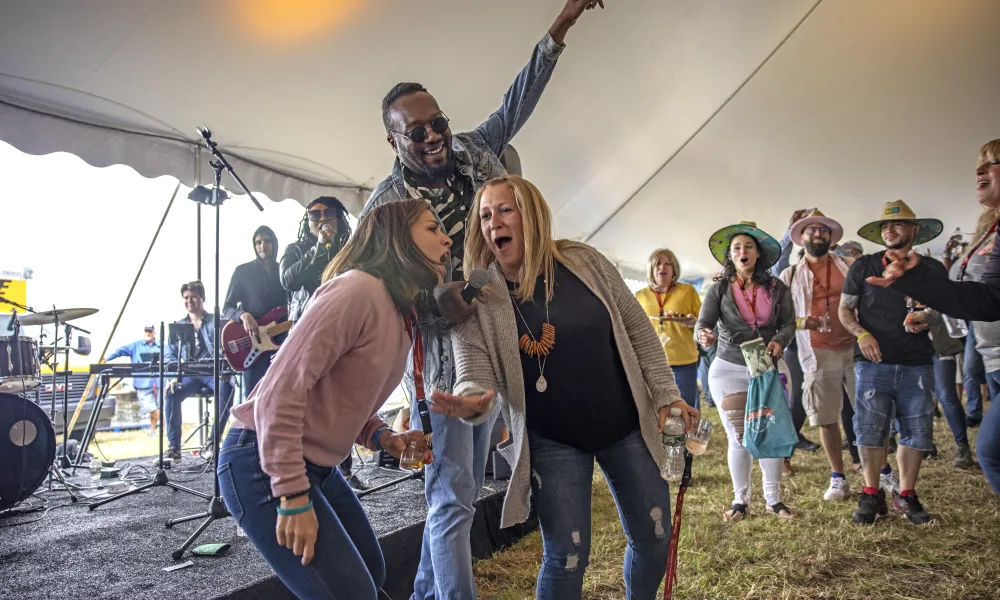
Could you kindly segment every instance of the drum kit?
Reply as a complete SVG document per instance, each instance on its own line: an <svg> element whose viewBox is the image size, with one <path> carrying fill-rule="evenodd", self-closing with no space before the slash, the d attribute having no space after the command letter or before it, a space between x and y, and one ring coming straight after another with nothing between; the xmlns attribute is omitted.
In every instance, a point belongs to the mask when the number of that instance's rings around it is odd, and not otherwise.
<svg viewBox="0 0 1000 600"><path fill-rule="evenodd" d="M68 440L68 387L70 341L73 330L90 333L68 322L95 314L99 310L90 308L60 309L38 312L0 296L1 301L31 314L18 315L17 310L11 311L7 330L13 334L0 336L0 466L0 511L10 508L27 499L44 483L48 475L50 488L53 478L58 479L69 493L73 501L77 500L71 485L67 483L56 459L55 406L59 358L64 359L62 394L63 440ZM38 389L48 377L41 374L41 364L51 367L52 406L48 416L38 404ZM53 325L56 331L52 345L40 345L36 338L21 335L21 327ZM62 443L61 465L68 466L67 443ZM60 348L59 325L64 327L64 345ZM34 392L35 402L30 401L30 392ZM44 339L44 330L39 333L39 339Z"/></svg>

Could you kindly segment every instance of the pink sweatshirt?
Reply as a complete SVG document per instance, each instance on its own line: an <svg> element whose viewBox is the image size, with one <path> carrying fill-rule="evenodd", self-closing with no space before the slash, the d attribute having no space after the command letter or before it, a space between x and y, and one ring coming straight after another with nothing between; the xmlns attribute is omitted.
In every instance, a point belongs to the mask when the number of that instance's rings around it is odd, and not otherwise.
<svg viewBox="0 0 1000 600"><path fill-rule="evenodd" d="M329 281L318 288L304 313L278 351L266 375L256 387L247 402L233 409L231 423L234 428L257 430L261 468L270 476L272 493L276 497L304 490L310 486L306 475L305 460L331 469L348 456L354 442L370 447L371 436L384 422L375 414L401 380L411 345L410 337L402 317L381 280L363 272L352 270Z"/></svg>

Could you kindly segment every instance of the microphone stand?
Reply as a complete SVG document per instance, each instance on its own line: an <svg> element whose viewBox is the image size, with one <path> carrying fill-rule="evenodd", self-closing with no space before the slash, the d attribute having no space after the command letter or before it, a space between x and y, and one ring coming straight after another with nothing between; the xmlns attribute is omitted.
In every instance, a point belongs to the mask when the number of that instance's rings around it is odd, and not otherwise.
<svg viewBox="0 0 1000 600"><path fill-rule="evenodd" d="M203 518L204 520L182 545L171 553L174 560L179 560L191 544L216 520L227 518L230 514L221 497L217 463L222 441L220 433L223 427L220 423L222 398L220 391L220 353L221 331L220 290L220 233L221 205L224 200L220 192L222 174L223 170L228 172L260 211L265 210L235 172L233 168L212 139L212 132L205 126L199 126L198 130L215 160L208 161L215 171L215 185L209 199L202 194L192 194L196 201L214 206L216 219L215 236L215 263L214 286L215 290L214 307L213 379L215 396L213 434L215 442L213 455L211 460L214 483L214 490L206 512L169 520L165 523L168 528L174 525Z"/></svg>

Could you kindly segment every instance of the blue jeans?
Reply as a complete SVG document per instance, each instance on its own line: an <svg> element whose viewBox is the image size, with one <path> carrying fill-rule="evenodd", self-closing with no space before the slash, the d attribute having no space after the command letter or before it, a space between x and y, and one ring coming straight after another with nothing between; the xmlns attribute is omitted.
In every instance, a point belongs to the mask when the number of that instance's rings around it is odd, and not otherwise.
<svg viewBox="0 0 1000 600"><path fill-rule="evenodd" d="M997 407L997 402L991 402L980 426L976 441L976 453L981 467L988 481L996 494L1000 495L1000 411ZM1000 385L1000 371L986 375L996 385Z"/></svg>
<svg viewBox="0 0 1000 600"><path fill-rule="evenodd" d="M536 600L575 600L581 598L584 572L588 564L591 540L591 500L595 457L603 473L616 503L628 544L625 554L623 571L627 600L653 600L664 577L671 533L670 492L638 429L618 442L595 453L584 452L528 432L533 498L540 524L544 550L541 569L536 586Z"/></svg>
<svg viewBox="0 0 1000 600"><path fill-rule="evenodd" d="M968 445L968 441L965 411L958 396L955 384L957 368L957 361L955 356L942 358L934 356L934 385L935 393L955 440L957 445Z"/></svg>
<svg viewBox="0 0 1000 600"><path fill-rule="evenodd" d="M172 391L168 390L165 395L165 420L167 424L167 436L169 444L169 449L179 451L181 446L182 426L182 401L199 392L203 387L214 391L214 382L213 377L196 376L198 377L185 377L181 380L180 387L175 387ZM223 378L220 382L221 393L216 395L216 401L221 400L219 419L210 435L210 439L214 440L220 435L228 421L232 398L232 385Z"/></svg>
<svg viewBox="0 0 1000 600"><path fill-rule="evenodd" d="M277 543L276 532L278 499L271 496L269 476L263 472L259 461L257 437L254 431L234 428L226 437L218 458L218 466L220 490L227 509L280 579L300 599L374 600L385 579L385 564L379 543L354 492L336 467L321 467L306 461L306 470L310 485L310 496L319 525L314 557L308 566L303 566L293 551Z"/></svg>
<svg viewBox="0 0 1000 600"><path fill-rule="evenodd" d="M899 434L898 445L928 452L933 449L933 402L931 394L933 366L905 366L859 361L855 363L856 393L854 424L858 447L883 448L890 431L890 422L895 421Z"/></svg>
<svg viewBox="0 0 1000 600"><path fill-rule="evenodd" d="M475 512L474 503L485 479L485 467L489 452L490 435L499 412L499 401L496 410L485 423L473 426L437 413L430 412L435 460L425 470L425 495L428 505L428 514L424 529L419 567L414 583L413 600L448 599L474 600L477 596L472 567L471 530ZM415 404L411 409L411 428L420 429L419 416Z"/></svg>
<svg viewBox="0 0 1000 600"><path fill-rule="evenodd" d="M700 401L698 387L698 363L696 362L689 365L675 366L671 367L675 380L676 384L680 391L682 397L688 405L698 409L700 405Z"/></svg>
<svg viewBox="0 0 1000 600"><path fill-rule="evenodd" d="M697 372L699 381L708 406L714 406L714 402L709 388L708 379L708 371L711 363L711 359L708 355L700 357Z"/></svg>
<svg viewBox="0 0 1000 600"><path fill-rule="evenodd" d="M983 414L983 400L980 386L987 382L982 358L976 348L976 344L972 322L968 322L968 333L966 337L966 345L965 349L963 375L966 394L966 413L970 418L981 419Z"/></svg>

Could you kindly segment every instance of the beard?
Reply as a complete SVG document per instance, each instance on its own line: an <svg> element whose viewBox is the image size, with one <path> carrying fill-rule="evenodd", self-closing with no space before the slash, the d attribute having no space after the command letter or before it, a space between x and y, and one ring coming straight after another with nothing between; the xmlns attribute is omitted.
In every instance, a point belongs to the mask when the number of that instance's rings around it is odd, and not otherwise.
<svg viewBox="0 0 1000 600"><path fill-rule="evenodd" d="M820 242L806 242L804 247L809 254L814 257L821 257L827 254L831 245L831 241L822 241Z"/></svg>
<svg viewBox="0 0 1000 600"><path fill-rule="evenodd" d="M912 237L901 236L898 240L892 243L885 242L885 247L892 250L899 249L905 247L911 243L913 239Z"/></svg>

